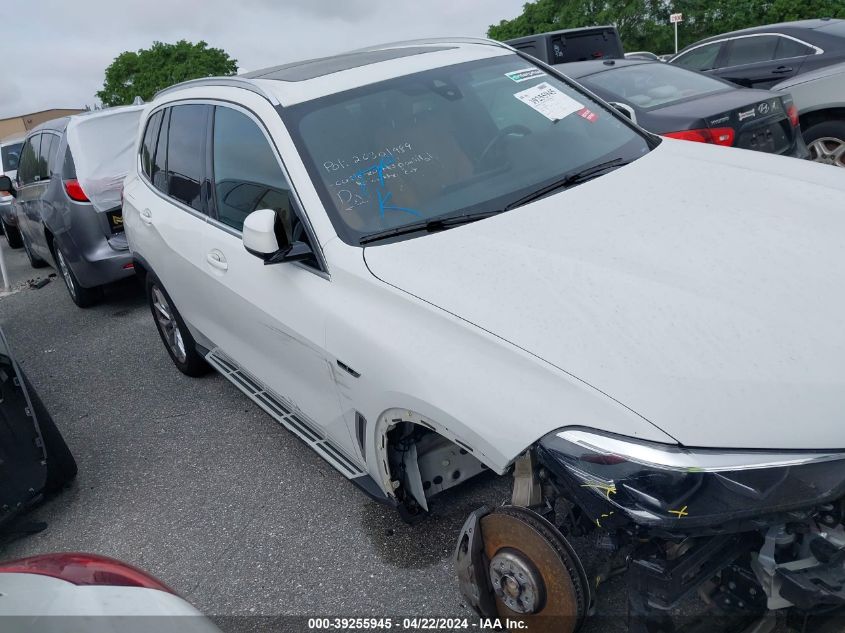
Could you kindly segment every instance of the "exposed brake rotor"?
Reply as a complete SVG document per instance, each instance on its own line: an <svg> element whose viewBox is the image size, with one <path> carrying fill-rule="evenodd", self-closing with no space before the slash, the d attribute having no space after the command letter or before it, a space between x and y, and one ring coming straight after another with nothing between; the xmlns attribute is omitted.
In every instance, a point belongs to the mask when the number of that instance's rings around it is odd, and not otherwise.
<svg viewBox="0 0 845 633"><path fill-rule="evenodd" d="M589 586L583 567L571 546L553 525L533 511L515 506L504 506L496 509L480 519L484 551L489 562L488 579L495 595L496 609L499 617L525 620L531 633L539 632L572 633L581 627L589 605Z"/></svg>

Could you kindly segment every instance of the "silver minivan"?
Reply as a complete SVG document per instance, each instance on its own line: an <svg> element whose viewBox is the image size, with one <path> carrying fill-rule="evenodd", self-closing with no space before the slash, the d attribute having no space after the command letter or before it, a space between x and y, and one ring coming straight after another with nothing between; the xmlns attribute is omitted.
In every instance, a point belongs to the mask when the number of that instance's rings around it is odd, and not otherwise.
<svg viewBox="0 0 845 633"><path fill-rule="evenodd" d="M142 106L128 106L66 117L47 122L28 132L21 152L12 206L25 251L32 266L42 267L52 260L65 281L72 300L81 307L92 305L101 297L103 285L134 274L132 259L123 230L121 203L122 181L129 169L134 155L131 150L136 138Z"/></svg>

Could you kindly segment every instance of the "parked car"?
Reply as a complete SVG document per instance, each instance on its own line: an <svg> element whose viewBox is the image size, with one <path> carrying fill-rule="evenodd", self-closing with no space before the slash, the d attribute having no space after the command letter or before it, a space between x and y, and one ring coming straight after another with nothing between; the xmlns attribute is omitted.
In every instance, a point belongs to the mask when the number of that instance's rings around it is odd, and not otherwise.
<svg viewBox="0 0 845 633"><path fill-rule="evenodd" d="M822 18L761 26L732 32L702 40L684 48L669 62L693 70L708 72L743 86L766 89L783 80L829 65L845 61L845 20Z"/></svg>
<svg viewBox="0 0 845 633"><path fill-rule="evenodd" d="M621 59L624 55L624 49L617 29L613 26L598 26L567 29L507 40L504 42L519 51L537 58L546 63L553 64L596 59Z"/></svg>
<svg viewBox="0 0 845 633"><path fill-rule="evenodd" d="M460 541L462 584L468 601L484 612L535 617L562 615L567 626L586 617L593 589L566 534L591 531L636 580L629 593L640 612L715 587L731 598L737 577L759 597L748 609L816 606L843 599L842 591L813 581L832 572L845 516L845 372L845 303L834 289L845 285L845 182L836 171L810 162L652 136L579 85L492 42L437 40L392 45L230 77L198 79L163 90L148 105L141 124L137 168L125 181L124 218L129 241L162 342L177 368L189 376L214 368L354 483L411 519L424 515L441 493L485 471L515 474L513 506L488 514Z"/></svg>
<svg viewBox="0 0 845 633"><path fill-rule="evenodd" d="M773 86L774 91L791 93L797 107L804 137L814 161L845 167L845 62L800 75Z"/></svg>
<svg viewBox="0 0 845 633"><path fill-rule="evenodd" d="M21 149L24 136L6 137L0 143L0 176L7 175L14 181ZM16 229L15 218L11 211L11 203L13 198L7 190L0 190L0 233L5 234L10 247L17 248L21 246L19 234Z"/></svg>
<svg viewBox="0 0 845 633"><path fill-rule="evenodd" d="M101 297L103 285L135 274L123 229L120 198L123 179L130 168L135 155L132 148L142 107L128 106L66 117L44 123L28 132L22 151L15 189L13 207L27 255L32 266L38 268L53 260L65 283L72 300L80 307L91 306Z"/></svg>
<svg viewBox="0 0 845 633"><path fill-rule="evenodd" d="M624 54L624 59L639 59L651 61L663 61L659 56L651 52L645 51L637 51L633 52L629 52Z"/></svg>
<svg viewBox="0 0 845 633"><path fill-rule="evenodd" d="M43 500L44 496L58 491L76 476L77 468L75 461L55 423L15 359L2 330L0 330L0 532L24 512Z"/></svg>
<svg viewBox="0 0 845 633"><path fill-rule="evenodd" d="M0 616L4 623L4 631L11 633L56 633L81 629L75 623L84 622L82 629L89 633L152 630L168 633L219 633L219 629L199 611L166 585L145 571L121 561L105 556L86 553L63 552L38 555L0 563Z"/></svg>
<svg viewBox="0 0 845 633"><path fill-rule="evenodd" d="M789 94L743 88L716 78L663 63L640 60L608 60L557 65L556 68L620 109L641 126L654 133L679 139L716 144L804 158L809 155L801 133L797 111Z"/></svg>

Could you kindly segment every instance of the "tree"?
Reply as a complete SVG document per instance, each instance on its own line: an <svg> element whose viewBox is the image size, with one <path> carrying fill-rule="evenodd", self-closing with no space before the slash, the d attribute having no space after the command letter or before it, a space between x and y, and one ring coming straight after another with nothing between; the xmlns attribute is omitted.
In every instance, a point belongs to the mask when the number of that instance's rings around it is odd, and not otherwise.
<svg viewBox="0 0 845 633"><path fill-rule="evenodd" d="M488 36L494 39L503 40L549 31L583 26L616 24L626 50L650 50L661 54L673 50L673 31L669 25L669 13L680 12L685 16L679 32L680 45L684 46L703 38L747 27L792 20L823 17L845 17L845 2L840 0L590 0L535 0L525 4L521 15L489 27Z"/></svg>
<svg viewBox="0 0 845 633"><path fill-rule="evenodd" d="M174 44L169 44L156 41L149 49L142 49L136 52L128 51L120 53L106 69L103 89L95 93L105 106L110 106L130 104L136 96L140 96L145 100L149 100L157 91L179 82L200 77L234 75L237 70L237 61L230 58L226 52L218 48L209 48L205 40L194 44L185 40L181 40Z"/></svg>

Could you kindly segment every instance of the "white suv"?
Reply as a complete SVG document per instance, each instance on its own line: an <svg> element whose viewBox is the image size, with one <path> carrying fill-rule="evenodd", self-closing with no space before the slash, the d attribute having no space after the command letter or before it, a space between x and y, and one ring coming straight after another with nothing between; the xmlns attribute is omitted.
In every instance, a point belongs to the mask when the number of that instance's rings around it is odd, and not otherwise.
<svg viewBox="0 0 845 633"><path fill-rule="evenodd" d="M129 242L163 341L178 369L193 376L212 366L366 492L412 516L424 514L435 495L486 470L515 473L513 506L472 516L458 548L462 585L471 603L484 613L562 615L579 623L590 603L591 585L563 536L595 530L605 532L619 563L636 566L638 610L669 607L698 587L751 583L764 608L836 602L843 592L818 588L821 558L845 546L845 327L845 183L837 169L804 161L654 137L544 64L489 41L432 41L393 45L226 78L197 80L166 89L148 105L139 141L137 171L125 181L124 219Z"/></svg>

